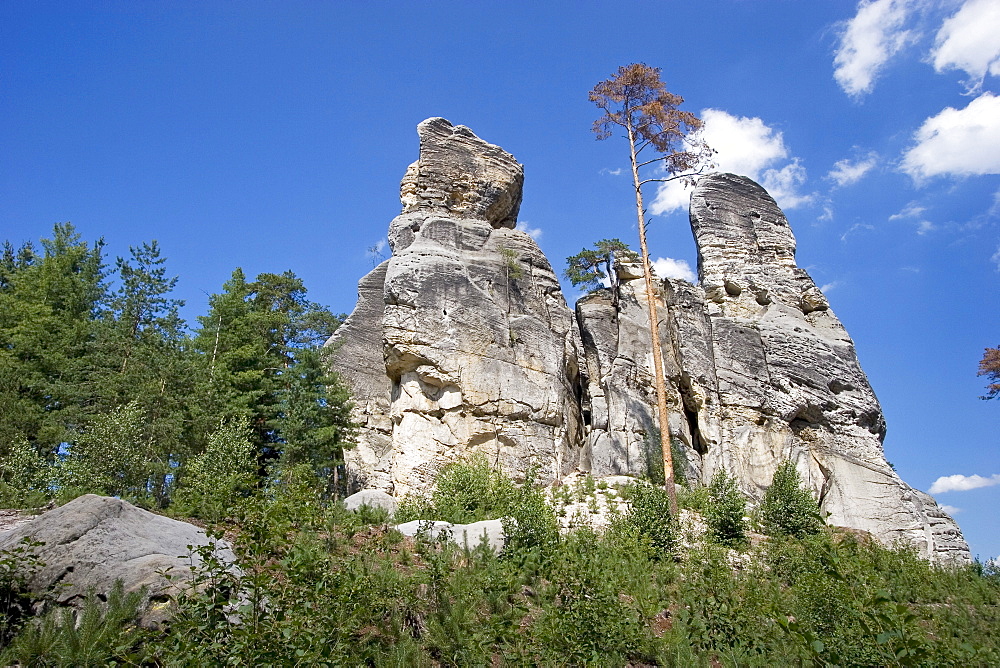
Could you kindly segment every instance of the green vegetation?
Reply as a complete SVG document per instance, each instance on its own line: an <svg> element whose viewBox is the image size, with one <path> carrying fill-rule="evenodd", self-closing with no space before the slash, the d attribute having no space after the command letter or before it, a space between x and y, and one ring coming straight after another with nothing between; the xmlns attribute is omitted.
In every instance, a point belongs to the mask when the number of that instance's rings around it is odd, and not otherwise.
<svg viewBox="0 0 1000 668"><path fill-rule="evenodd" d="M801 479L793 461L787 460L779 465L774 474L771 485L766 491L758 510L760 523L765 532L773 536L790 536L801 538L819 532L824 524L817 501L813 497L811 492L803 487Z"/></svg>
<svg viewBox="0 0 1000 668"><path fill-rule="evenodd" d="M539 541L511 543L497 555L484 546L462 547L441 538L406 538L386 526L384 513L352 514L324 496L322 485L298 481L254 491L252 501L232 511L226 534L234 540L240 570L229 570L206 547L195 587L177 599L175 618L165 631L140 631L120 613L128 608L120 598L84 610L75 626L66 612L52 613L11 643L3 659L34 665L342 665L410 666L563 665L765 666L778 665L839 665L938 666L995 665L1000 659L1000 573L982 566L948 569L933 566L906 549L889 549L867 539L826 529L800 538L784 536L763 540L739 553L719 544L710 533L687 547L659 532L667 503L664 492L646 484L625 490L635 507L604 534L585 527ZM538 488L512 483L476 461L451 467L446 486L462 479L481 489L504 490L493 511L529 506L545 514ZM494 515L481 505L465 518Z"/></svg>
<svg viewBox="0 0 1000 668"><path fill-rule="evenodd" d="M736 479L729 475L724 471L720 471L713 478L709 487L709 495L710 501L706 508L705 517L714 540L721 545L734 548L742 547L747 539L746 500L737 488Z"/></svg>
<svg viewBox="0 0 1000 668"><path fill-rule="evenodd" d="M263 273L250 282L238 268L219 293L212 295L199 327L190 331L178 312L183 303L171 296L177 279L169 278L156 241L131 248L129 258L118 258L111 269L105 262L102 240L88 245L68 222L54 226L51 238L16 248L7 241L0 256L0 506L38 507L54 497L63 502L86 492L118 496L146 507L167 508L179 492L185 511L208 519L219 519L219 498L244 495L278 468L306 464L326 486L326 495L335 494L343 451L352 441L347 390L325 368L322 345L342 319L306 298L306 288L293 273ZM237 436L219 433L237 428L249 444L249 449L236 447Z"/></svg>
<svg viewBox="0 0 1000 668"><path fill-rule="evenodd" d="M645 483L615 489L586 475L573 484L543 489L532 477L513 482L482 457L456 462L441 471L429 496L407 500L396 519L503 520L505 548L454 545L446 536L406 538L390 527L385 511L347 512L337 500L338 468L351 435L346 391L325 372L319 344L338 324L333 314L305 299L305 288L293 274L262 274L252 283L237 269L192 332L181 321L155 244L144 245L108 272L98 243L87 245L65 224L40 246L5 247L0 270L0 503L34 507L92 490L204 522L234 545L238 568L229 568L206 546L193 585L171 601L171 622L158 630L138 628L138 597L118 589L90 599L77 611L54 608L44 611L24 594L29 573L41 566L27 543L0 554L0 665L218 665L527 666L599 665L732 666L815 665L963 666L1000 664L1000 575L993 566L938 568L912 553L827 527L790 461L781 465L755 514L768 537L748 532L745 501L732 478L720 473L708 488L683 489L676 514L665 491ZM595 530L597 517L609 519L607 530Z"/></svg>

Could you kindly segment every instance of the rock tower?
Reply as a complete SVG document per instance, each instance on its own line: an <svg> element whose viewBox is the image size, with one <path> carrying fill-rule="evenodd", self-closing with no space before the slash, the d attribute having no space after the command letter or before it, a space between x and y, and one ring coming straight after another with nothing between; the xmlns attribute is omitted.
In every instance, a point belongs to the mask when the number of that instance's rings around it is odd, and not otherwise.
<svg viewBox="0 0 1000 668"><path fill-rule="evenodd" d="M646 475L658 456L652 365L643 281L637 266L619 265L619 295L602 289L578 301L575 314L568 308L551 265L531 238L516 228L524 171L511 155L439 117L419 124L420 156L401 181L402 212L389 226L392 256L360 280L358 306L332 339L333 365L354 391L359 446L347 454L351 486L380 488L398 495L427 488L442 465L473 452L482 453L516 477L534 467L543 481L580 469L596 475ZM886 428L881 408L860 366L850 337L806 271L795 264L795 238L783 213L763 188L743 176L716 174L701 178L691 198L690 220L698 249L699 286L675 279L657 281L661 336L670 403L670 429L689 483L706 483L720 469L734 475L750 498L760 498L778 464L790 458L817 495L830 523L868 531L887 544L901 539L936 560L966 562L970 553L955 522L926 494L907 486L886 462L881 448Z"/></svg>

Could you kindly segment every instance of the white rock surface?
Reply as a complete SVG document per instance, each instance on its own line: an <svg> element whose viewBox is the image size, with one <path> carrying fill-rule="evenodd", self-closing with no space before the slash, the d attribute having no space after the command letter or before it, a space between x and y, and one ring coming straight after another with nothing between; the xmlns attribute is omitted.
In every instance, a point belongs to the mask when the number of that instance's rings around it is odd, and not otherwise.
<svg viewBox="0 0 1000 668"><path fill-rule="evenodd" d="M351 512L355 512L363 506L382 509L386 511L390 517L395 514L398 508L398 503L396 499L382 490L376 489L364 489L349 496L344 499L345 508Z"/></svg>
<svg viewBox="0 0 1000 668"><path fill-rule="evenodd" d="M440 521L415 520L397 525L394 528L404 535L413 537L422 532L427 538L434 539L442 535L446 536L454 543L461 546L476 547L484 540L495 553L503 549L505 541L505 536L501 519L494 519L465 524L456 524Z"/></svg>
<svg viewBox="0 0 1000 668"><path fill-rule="evenodd" d="M514 228L521 197L522 168L511 155L442 119L430 119L419 125L420 160L410 167L401 187L404 212L390 224L391 259L361 281L359 306L329 343L334 349L334 368L343 375L356 394L356 418L363 426L360 447L347 455L353 487L375 487L400 495L428 490L438 471L449 462L477 451L517 478L537 464L541 480L551 479L575 467L581 451L577 369L578 336L572 311L566 306L556 275L532 238Z"/></svg>
<svg viewBox="0 0 1000 668"><path fill-rule="evenodd" d="M470 130L436 117L419 124L420 159L408 168L401 185L402 214L389 225L393 256L360 281L358 306L328 344L333 347L333 366L354 390L356 421L362 426L358 447L347 454L351 488L376 488L397 496L428 491L443 465L472 453L481 453L517 479L534 466L543 484L580 469L596 476L649 474L659 454L644 283L635 266L621 266L617 300L606 289L579 300L575 316L567 308L554 271L532 238L515 229L523 179L523 168L506 152L477 138ZM930 497L907 486L886 463L881 447L886 422L856 357L853 342L806 271L795 265L795 239L782 212L762 187L743 177L720 173L702 178L692 196L691 223L699 251L699 286L675 278L657 283L671 432L685 478L706 483L722 468L735 476L750 497L759 499L779 463L790 457L817 495L831 523L868 531L887 543L903 538L929 557L943 561L969 562L969 551L957 526Z"/></svg>

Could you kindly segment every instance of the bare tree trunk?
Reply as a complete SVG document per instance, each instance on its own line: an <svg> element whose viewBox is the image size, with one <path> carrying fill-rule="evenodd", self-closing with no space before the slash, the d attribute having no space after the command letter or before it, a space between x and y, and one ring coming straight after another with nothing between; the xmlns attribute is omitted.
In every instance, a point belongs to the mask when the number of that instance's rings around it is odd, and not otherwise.
<svg viewBox="0 0 1000 668"><path fill-rule="evenodd" d="M665 382L659 333L659 328L655 294L646 239L645 215L637 162L634 131L630 123L627 125L632 173L635 187L638 223L643 270L646 292L653 358L655 386L657 397L658 417L664 473L665 487L670 503L672 520L676 520L678 513L673 467L669 418L667 408Z"/></svg>

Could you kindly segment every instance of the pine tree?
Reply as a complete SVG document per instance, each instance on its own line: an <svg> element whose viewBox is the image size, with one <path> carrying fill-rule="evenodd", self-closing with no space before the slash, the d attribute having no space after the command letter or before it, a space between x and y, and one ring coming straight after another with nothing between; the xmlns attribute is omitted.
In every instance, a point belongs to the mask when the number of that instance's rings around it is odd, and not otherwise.
<svg viewBox="0 0 1000 668"><path fill-rule="evenodd" d="M262 461L272 461L286 453L288 463L310 463L318 474L333 474L350 431L346 391L324 368L318 346L330 336L341 320L327 309L308 300L303 282L291 272L259 274L254 282L247 282L241 269L237 269L219 294L211 296L209 314L198 319L202 325L194 338L194 347L203 355L201 422L242 416L249 424L255 449Z"/></svg>
<svg viewBox="0 0 1000 668"><path fill-rule="evenodd" d="M611 290L612 303L617 311L620 296L619 287L620 280L615 266L620 262L637 262L641 259L629 246L615 237L614 239L603 239L595 243L592 249L582 249L580 253L567 258L567 268L563 275L575 286L582 286L590 291L603 287L606 281Z"/></svg>
<svg viewBox="0 0 1000 668"><path fill-rule="evenodd" d="M986 400L994 398L1000 394L1000 347L996 348L985 348L983 357L980 362L978 376L986 376L989 381L987 387L987 394L980 398Z"/></svg>
<svg viewBox="0 0 1000 668"><path fill-rule="evenodd" d="M9 243L5 245L0 267L0 441L5 444L22 437L50 458L62 442L69 441L93 411L88 381L91 362L89 355L94 339L94 321L106 296L103 239L88 246L70 223L55 225L51 239L42 239L40 253L28 244L15 253Z"/></svg>
<svg viewBox="0 0 1000 668"><path fill-rule="evenodd" d="M662 182L685 177L706 163L712 153L704 143L691 137L690 133L701 128L702 123L694 114L677 109L684 99L666 90L658 69L640 63L621 67L613 77L595 85L588 98L605 113L592 125L599 141L608 138L618 128L625 131L628 142L637 214L642 263L646 289L657 398L658 418L665 475L665 488L669 497L672 515L676 518L677 508L663 366L655 295L646 236L647 217L643 202L642 186L651 182ZM668 176L642 179L640 169L657 164ZM648 147L661 155L648 160L640 160L639 155Z"/></svg>

